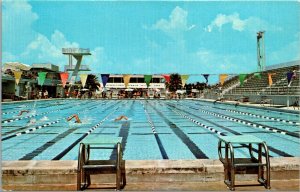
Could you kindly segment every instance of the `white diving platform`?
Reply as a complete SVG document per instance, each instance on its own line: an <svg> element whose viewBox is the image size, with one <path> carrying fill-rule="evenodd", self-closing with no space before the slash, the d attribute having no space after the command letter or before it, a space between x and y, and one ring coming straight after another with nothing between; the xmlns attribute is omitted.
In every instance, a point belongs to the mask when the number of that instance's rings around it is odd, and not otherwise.
<svg viewBox="0 0 300 192"><path fill-rule="evenodd" d="M62 53L68 55L91 55L90 50L91 49L77 48L62 48Z"/></svg>

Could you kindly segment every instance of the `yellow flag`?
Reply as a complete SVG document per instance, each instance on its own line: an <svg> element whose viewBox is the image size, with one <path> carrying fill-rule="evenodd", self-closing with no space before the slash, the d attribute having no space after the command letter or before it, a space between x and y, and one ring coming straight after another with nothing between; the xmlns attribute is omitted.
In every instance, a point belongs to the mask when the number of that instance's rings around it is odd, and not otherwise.
<svg viewBox="0 0 300 192"><path fill-rule="evenodd" d="M189 75L181 75L182 87L184 87L186 83L187 79L188 81Z"/></svg>
<svg viewBox="0 0 300 192"><path fill-rule="evenodd" d="M88 74L80 74L80 77L83 88L84 88L87 80Z"/></svg>
<svg viewBox="0 0 300 192"><path fill-rule="evenodd" d="M16 83L18 85L21 78L22 72L23 71L13 71Z"/></svg>
<svg viewBox="0 0 300 192"><path fill-rule="evenodd" d="M220 74L219 77L219 81L221 85L223 85L225 80L228 76L227 74Z"/></svg>
<svg viewBox="0 0 300 192"><path fill-rule="evenodd" d="M126 89L128 85L130 80L131 75L123 75L124 85L125 83L125 87Z"/></svg>

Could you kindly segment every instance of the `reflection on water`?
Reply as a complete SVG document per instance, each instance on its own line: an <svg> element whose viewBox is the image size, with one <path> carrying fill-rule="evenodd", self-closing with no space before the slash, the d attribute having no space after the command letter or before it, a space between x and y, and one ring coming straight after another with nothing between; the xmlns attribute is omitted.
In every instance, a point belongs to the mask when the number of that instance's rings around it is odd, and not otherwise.
<svg viewBox="0 0 300 192"><path fill-rule="evenodd" d="M50 119L46 116L43 117L39 120L42 121L46 121Z"/></svg>
<svg viewBox="0 0 300 192"><path fill-rule="evenodd" d="M37 120L34 118L33 118L29 120L27 126L29 126L33 125L37 123Z"/></svg>

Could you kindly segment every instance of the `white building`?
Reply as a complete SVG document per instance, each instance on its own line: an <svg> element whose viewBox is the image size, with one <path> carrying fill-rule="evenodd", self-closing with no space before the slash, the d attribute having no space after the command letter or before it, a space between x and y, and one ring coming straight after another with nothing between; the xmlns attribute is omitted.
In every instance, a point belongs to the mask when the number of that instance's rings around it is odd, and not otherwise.
<svg viewBox="0 0 300 192"><path fill-rule="evenodd" d="M166 90L164 77L160 75L153 75L148 88L147 85L144 79L144 75L132 75L130 76L130 80L127 87L125 87L124 78L123 80L123 75L119 75L113 74L111 76L110 74L108 81L105 86L106 89L112 91L113 95L113 97L117 97L116 96L120 90L135 90L133 89L139 90L143 90L148 92L149 96L153 96L155 92L160 92L160 94L164 95ZM103 89L103 84L101 81L101 86Z"/></svg>

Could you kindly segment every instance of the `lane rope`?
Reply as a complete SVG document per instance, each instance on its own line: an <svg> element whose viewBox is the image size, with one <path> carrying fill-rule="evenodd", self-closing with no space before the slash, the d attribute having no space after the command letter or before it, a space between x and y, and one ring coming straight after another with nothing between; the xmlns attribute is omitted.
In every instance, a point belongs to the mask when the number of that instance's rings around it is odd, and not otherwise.
<svg viewBox="0 0 300 192"><path fill-rule="evenodd" d="M287 132L283 130L276 128L259 124L252 122L231 117L209 111L202 110L198 108L190 107L189 105L189 108L200 111L203 113L204 113L218 117L224 119L239 123L246 125L253 126L251 127L263 129L276 133L279 133L284 135L288 135L299 138L300 136L300 135L292 132Z"/></svg>
<svg viewBox="0 0 300 192"><path fill-rule="evenodd" d="M19 132L15 134L2 138L1 141L4 141L10 139L14 137L17 137L22 135L27 134L31 132L33 132L39 129L50 126L51 125L58 123L63 119L65 118L58 118L58 119L52 122L47 123L43 125L41 125L25 130L26 131ZM93 105L91 108L87 109L84 110L78 113L79 114L91 109L92 107L93 109L94 107ZM69 118L72 116L67 117Z"/></svg>

